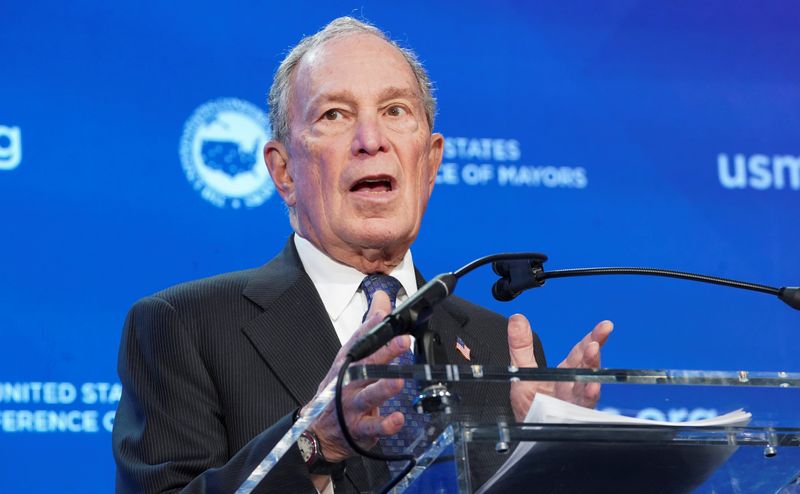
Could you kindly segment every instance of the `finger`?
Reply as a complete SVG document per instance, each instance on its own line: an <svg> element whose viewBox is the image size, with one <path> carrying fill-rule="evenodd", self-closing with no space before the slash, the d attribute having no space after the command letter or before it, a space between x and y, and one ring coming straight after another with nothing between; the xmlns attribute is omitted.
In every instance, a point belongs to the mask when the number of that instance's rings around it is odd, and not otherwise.
<svg viewBox="0 0 800 494"><path fill-rule="evenodd" d="M586 336L582 342L582 350L580 366L588 368L600 368L600 349L607 341L614 327L611 321L605 320L597 324L590 333Z"/></svg>
<svg viewBox="0 0 800 494"><path fill-rule="evenodd" d="M597 342L591 342L584 350L582 355L580 367L585 368L600 368L600 344Z"/></svg>
<svg viewBox="0 0 800 494"><path fill-rule="evenodd" d="M604 345L614 328L613 322L608 320L604 320L597 324L593 329L590 334L591 340L598 342L600 346Z"/></svg>
<svg viewBox="0 0 800 494"><path fill-rule="evenodd" d="M582 406L589 407L594 407L599 400L600 396L601 384L596 382L588 383L581 388L582 396L578 397L579 402Z"/></svg>
<svg viewBox="0 0 800 494"><path fill-rule="evenodd" d="M579 343L585 346L593 341L597 341L601 346L604 345L610 334L613 330L614 326L612 322L608 320L604 320L599 323L588 333L587 333Z"/></svg>
<svg viewBox="0 0 800 494"><path fill-rule="evenodd" d="M508 330L508 342L511 364L517 367L539 367L534 357L533 336L530 324L526 318L520 314L515 314L509 318L507 332Z"/></svg>
<svg viewBox="0 0 800 494"><path fill-rule="evenodd" d="M558 367L568 368L587 367L599 367L599 349L607 340L613 329L613 322L606 320L597 324L590 332L585 335L583 339L574 346L566 358ZM596 363L585 364L584 353L591 348L593 343L597 343L598 353Z"/></svg>
<svg viewBox="0 0 800 494"><path fill-rule="evenodd" d="M387 315L380 312L376 312L366 318L362 324L342 346L335 357L332 368L338 369L355 343L361 339L365 334L379 323Z"/></svg>
<svg viewBox="0 0 800 494"><path fill-rule="evenodd" d="M584 341L587 338L584 338L573 347L567 356L558 366L560 368L577 368L581 365L583 358L583 351Z"/></svg>
<svg viewBox="0 0 800 494"><path fill-rule="evenodd" d="M376 439L377 438L391 436L400 431L404 424L404 415L400 412L394 412L384 417L378 416L366 416L361 419L355 427L353 432L355 433L356 437Z"/></svg>
<svg viewBox="0 0 800 494"><path fill-rule="evenodd" d="M391 313L392 309L391 303L388 295L383 290L377 290L373 296L367 315L367 319L376 314L384 314L379 320L386 316L387 314ZM365 332L372 328L370 327L362 330Z"/></svg>
<svg viewBox="0 0 800 494"><path fill-rule="evenodd" d="M355 394L351 401L351 410L355 410L364 413L368 412L384 403L388 399L401 391L405 381L401 379L382 379L366 386Z"/></svg>
<svg viewBox="0 0 800 494"><path fill-rule="evenodd" d="M411 346L411 340L409 335L400 335L395 337L388 343L377 350L372 354L360 361L360 363L367 364L373 364L377 365L382 364L386 364L392 361L400 355L408 351Z"/></svg>
<svg viewBox="0 0 800 494"><path fill-rule="evenodd" d="M391 305L387 293L378 290L374 295L372 302L366 315L364 321L345 344L337 355L342 357L342 360L352 346L361 338L385 318L391 311Z"/></svg>
<svg viewBox="0 0 800 494"><path fill-rule="evenodd" d="M539 390L539 382L533 381L517 381L511 383L510 390L510 400L515 417L518 422L522 422L526 416L535 396Z"/></svg>

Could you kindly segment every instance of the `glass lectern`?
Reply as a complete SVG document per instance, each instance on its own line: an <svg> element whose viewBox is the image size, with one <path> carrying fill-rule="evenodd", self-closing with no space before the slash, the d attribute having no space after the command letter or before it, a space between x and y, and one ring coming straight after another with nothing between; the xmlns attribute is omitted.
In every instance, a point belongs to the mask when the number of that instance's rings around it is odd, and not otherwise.
<svg viewBox="0 0 800 494"><path fill-rule="evenodd" d="M430 384L437 385L436 400L445 388L449 397L430 418L429 424L419 437L417 464L392 492L505 494L516 492L577 493L581 492L647 493L800 493L800 373L780 372L593 369L523 369L488 366L352 366L347 379L405 378L417 380L424 396ZM511 385L550 387L591 382L603 383L599 413L586 415L569 409L552 408L523 423L516 422L507 401ZM301 432L334 397L331 386L313 406L313 413L297 422L238 492L245 492L264 478ZM619 417L639 415L635 423ZM371 492L380 492L382 485L370 485Z"/></svg>

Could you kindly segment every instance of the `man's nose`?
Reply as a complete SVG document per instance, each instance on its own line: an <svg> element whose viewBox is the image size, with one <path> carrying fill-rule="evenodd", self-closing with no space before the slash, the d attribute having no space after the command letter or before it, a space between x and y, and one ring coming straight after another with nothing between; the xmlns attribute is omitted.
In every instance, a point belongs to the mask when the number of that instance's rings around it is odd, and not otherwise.
<svg viewBox="0 0 800 494"><path fill-rule="evenodd" d="M377 116L361 116L356 126L355 133L352 143L352 151L354 155L362 154L374 155L380 152L385 152L389 150L390 144L385 134L385 129L383 129Z"/></svg>

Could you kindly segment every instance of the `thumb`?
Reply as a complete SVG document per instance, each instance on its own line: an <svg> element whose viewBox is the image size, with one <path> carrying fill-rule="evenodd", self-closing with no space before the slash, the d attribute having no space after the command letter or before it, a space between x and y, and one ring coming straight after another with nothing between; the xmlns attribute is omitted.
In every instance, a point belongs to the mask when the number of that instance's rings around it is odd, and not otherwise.
<svg viewBox="0 0 800 494"><path fill-rule="evenodd" d="M391 303L388 294L381 290L377 290L373 296L371 304L368 311L368 318L377 313L383 314L384 317L389 314L392 310Z"/></svg>
<svg viewBox="0 0 800 494"><path fill-rule="evenodd" d="M533 339L532 329L528 320L522 314L515 314L509 318L508 325L508 342L511 364L519 368L526 367L538 367L534 354Z"/></svg>
<svg viewBox="0 0 800 494"><path fill-rule="evenodd" d="M391 303L389 297L384 291L378 290L374 294L363 324L361 326L357 332L357 336L361 336L365 334L387 316L392 310Z"/></svg>

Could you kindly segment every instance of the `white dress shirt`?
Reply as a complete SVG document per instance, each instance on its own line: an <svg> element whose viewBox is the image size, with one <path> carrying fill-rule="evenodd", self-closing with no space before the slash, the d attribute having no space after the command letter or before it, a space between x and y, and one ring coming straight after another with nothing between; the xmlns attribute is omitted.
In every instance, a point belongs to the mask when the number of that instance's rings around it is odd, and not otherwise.
<svg viewBox="0 0 800 494"><path fill-rule="evenodd" d="M368 308L366 295L361 288L361 284L366 275L354 268L340 263L332 259L318 249L309 241L295 234L294 242L302 264L314 284L342 344L348 341L362 323L362 319ZM409 250L396 268L389 274L398 280L402 286L397 298L398 305L418 290L411 252Z"/></svg>

